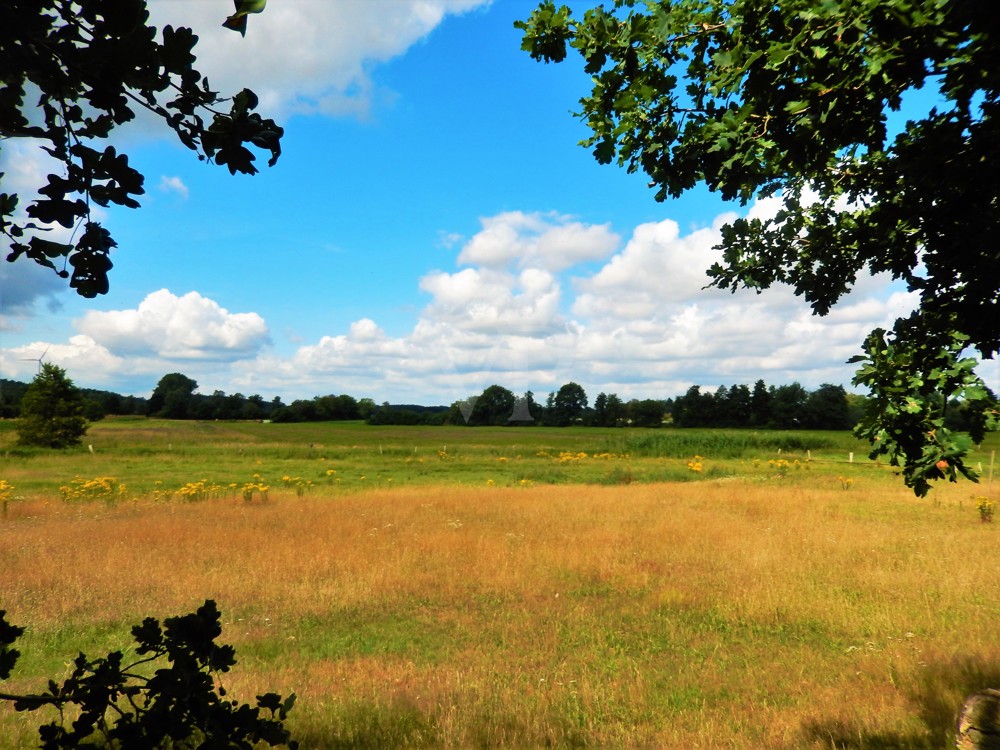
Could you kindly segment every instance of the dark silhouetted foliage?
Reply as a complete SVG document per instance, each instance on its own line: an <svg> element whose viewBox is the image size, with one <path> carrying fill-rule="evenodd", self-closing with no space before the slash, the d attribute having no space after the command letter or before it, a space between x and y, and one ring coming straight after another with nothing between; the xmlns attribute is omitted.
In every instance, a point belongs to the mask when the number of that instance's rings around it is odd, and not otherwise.
<svg viewBox="0 0 1000 750"><path fill-rule="evenodd" d="M195 613L165 619L162 626L152 617L131 629L136 644L129 660L121 650L93 660L81 653L73 660L71 673L61 684L51 680L43 693L24 695L0 693L0 700L12 701L16 711L34 711L49 707L57 710L57 718L39 727L42 750L107 747L125 750L152 750L172 748L210 748L251 750L259 745L299 747L283 724L296 699L293 693L287 699L273 693L257 696L255 707L228 699L218 677L236 664L234 648L214 642L221 635L220 614L214 601L208 599ZM24 630L5 621L5 611L0 611L0 680L8 679L21 653L12 647ZM75 714L63 710L72 706L79 711Z"/></svg>

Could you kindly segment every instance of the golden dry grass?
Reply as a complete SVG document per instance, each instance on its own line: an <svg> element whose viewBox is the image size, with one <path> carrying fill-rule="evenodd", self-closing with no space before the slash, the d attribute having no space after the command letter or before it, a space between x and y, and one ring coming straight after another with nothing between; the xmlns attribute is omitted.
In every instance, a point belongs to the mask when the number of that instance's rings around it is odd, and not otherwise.
<svg viewBox="0 0 1000 750"><path fill-rule="evenodd" d="M308 747L447 746L515 747L558 746L707 748L940 748L963 695L1000 678L995 550L999 527L978 521L968 484L939 488L932 500L917 500L896 483L859 481L850 490L818 477L814 482L729 481L613 487L409 488L300 498L273 490L269 502L74 504L20 501L0 523L0 602L12 622L31 626L22 644L26 666L8 686L21 691L36 688L81 647L93 656L126 646L129 623L191 611L207 597L217 600L225 618L224 641L236 646L240 663L226 682L247 700L256 691L296 692L300 699L289 723ZM23 719L0 707L0 737L8 727L17 744L31 739Z"/></svg>

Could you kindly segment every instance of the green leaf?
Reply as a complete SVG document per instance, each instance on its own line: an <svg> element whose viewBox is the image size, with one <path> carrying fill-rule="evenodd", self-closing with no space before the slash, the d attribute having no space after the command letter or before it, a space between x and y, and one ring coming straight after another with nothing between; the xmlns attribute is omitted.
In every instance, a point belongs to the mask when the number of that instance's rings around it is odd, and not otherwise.
<svg viewBox="0 0 1000 750"><path fill-rule="evenodd" d="M789 47L777 45L772 45L767 52L768 62L767 67L771 68L779 66L783 63L793 54L793 50Z"/></svg>
<svg viewBox="0 0 1000 750"><path fill-rule="evenodd" d="M732 66L733 62L733 57L731 52L727 50L723 50L713 54L712 59L715 66L719 68L727 68Z"/></svg>
<svg viewBox="0 0 1000 750"><path fill-rule="evenodd" d="M266 4L266 0L234 0L236 12L225 20L222 26L237 31L243 36L245 36L247 25L247 14L252 13L258 13L262 12Z"/></svg>

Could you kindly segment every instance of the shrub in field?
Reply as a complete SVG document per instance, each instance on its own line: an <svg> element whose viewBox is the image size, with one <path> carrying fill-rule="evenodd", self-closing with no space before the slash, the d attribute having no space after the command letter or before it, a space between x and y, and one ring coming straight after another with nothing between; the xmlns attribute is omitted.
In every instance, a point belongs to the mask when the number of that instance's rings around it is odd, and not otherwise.
<svg viewBox="0 0 1000 750"><path fill-rule="evenodd" d="M65 370L49 363L43 363L39 372L27 389L20 403L20 418L18 422L18 441L20 445L50 448L64 448L79 444L89 425L83 414L84 400L82 393L66 375Z"/></svg>
<svg viewBox="0 0 1000 750"><path fill-rule="evenodd" d="M115 477L106 476L89 479L76 478L67 485L59 487L65 501L98 500L110 501L125 494L126 488L124 484L119 484Z"/></svg>
<svg viewBox="0 0 1000 750"><path fill-rule="evenodd" d="M233 647L214 643L221 633L220 614L214 601L208 600L194 613L165 619L163 627L151 617L131 629L137 644L134 661L126 663L120 650L92 661L82 653L74 660L72 674L60 685L51 680L45 692L34 695L0 694L0 699L14 702L15 711L32 711L48 707L58 710L58 718L38 728L42 750L91 747L124 748L251 748L259 745L299 747L282 724L294 704L294 693L286 699L272 692L258 697L256 707L225 699L226 689L216 682L219 675L228 671L236 662ZM0 680L8 679L21 653L12 647L24 629L9 624L0 609ZM166 663L148 676L147 666Z"/></svg>
<svg viewBox="0 0 1000 750"><path fill-rule="evenodd" d="M191 482L187 482L176 490L174 494L184 499L191 501L198 501L208 499L216 496L226 490L223 486L203 480Z"/></svg>
<svg viewBox="0 0 1000 750"><path fill-rule="evenodd" d="M267 500L270 487L264 483L259 478L254 481L245 483L241 489L241 495L246 502L252 501L256 493L262 501Z"/></svg>
<svg viewBox="0 0 1000 750"><path fill-rule="evenodd" d="M249 482L221 484L204 479L187 482L175 489L165 489L160 481L156 481L154 489L145 494L152 499L159 501L178 499L192 502L238 495L248 502L253 500L255 496L267 501L270 487L260 474L254 474ZM127 486L114 477L103 476L87 479L78 477L59 488L64 501L93 501L98 500L109 502L125 498L128 494ZM303 496L313 485L313 481L285 476L281 481L284 486L294 489L297 496ZM0 500L3 500L4 487L0 479Z"/></svg>
<svg viewBox="0 0 1000 750"><path fill-rule="evenodd" d="M616 465L611 470L611 471L600 480L600 484L615 485L625 485L633 483L637 479L630 468Z"/></svg>
<svg viewBox="0 0 1000 750"><path fill-rule="evenodd" d="M286 475L281 478L281 482L284 487L294 489L298 497L304 496L305 492L313 486L312 480L304 480L297 476L294 477Z"/></svg>
<svg viewBox="0 0 1000 750"><path fill-rule="evenodd" d="M13 493L15 487L5 480L0 479L0 510L4 516L6 515L9 501Z"/></svg>
<svg viewBox="0 0 1000 750"><path fill-rule="evenodd" d="M980 496L976 498L977 504L977 509L979 513L980 520L985 523L993 522L995 507L995 503L989 498L985 496Z"/></svg>

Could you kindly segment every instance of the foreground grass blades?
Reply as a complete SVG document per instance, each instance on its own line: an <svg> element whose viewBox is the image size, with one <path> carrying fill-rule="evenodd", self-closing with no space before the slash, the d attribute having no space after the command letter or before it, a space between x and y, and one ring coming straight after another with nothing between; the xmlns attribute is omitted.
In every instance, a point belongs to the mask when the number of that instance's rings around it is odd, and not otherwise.
<svg viewBox="0 0 1000 750"><path fill-rule="evenodd" d="M602 451L622 456L618 432L458 430L452 435L397 432L394 439L345 426L340 440L305 432L291 440L251 441L273 425L206 425L162 439L148 422L113 429L153 432L121 442L118 464L101 456L115 450L93 433L94 452L5 458L4 476L14 489L0 528L0 604L12 622L29 625L9 690L26 692L61 674L75 653L127 648L130 625L151 614L187 611L209 597L223 610L223 635L240 660L225 688L241 701L267 691L300 696L286 724L303 747L609 747L940 748L952 741L955 714L968 692L1000 683L1000 648L994 635L1000 595L993 585L997 524L982 523L975 498L992 492L988 485L946 485L926 500L915 499L889 471L858 462L804 465L805 454L763 453L714 460L709 448L677 457L594 458ZM238 490L192 500L133 491L149 480L180 486L207 471L211 482L244 482L257 472L270 482L269 499L245 501ZM115 502L63 501L57 488L77 476L107 476L130 488ZM682 482L572 483L581 472L627 467L638 476L674 462ZM319 470L361 475L392 456L392 484L344 487L318 476ZM0 707L0 734L11 748L32 747L36 734L29 718ZM499 457L516 464L518 454L532 471L563 471L559 483L502 481ZM281 476L304 476L316 465L315 485L302 494ZM851 446L830 435L826 458L846 461ZM430 479L419 471L425 465L458 467L458 481L442 469ZM702 456L703 471L688 469L695 455ZM183 450L186 461L158 463Z"/></svg>

